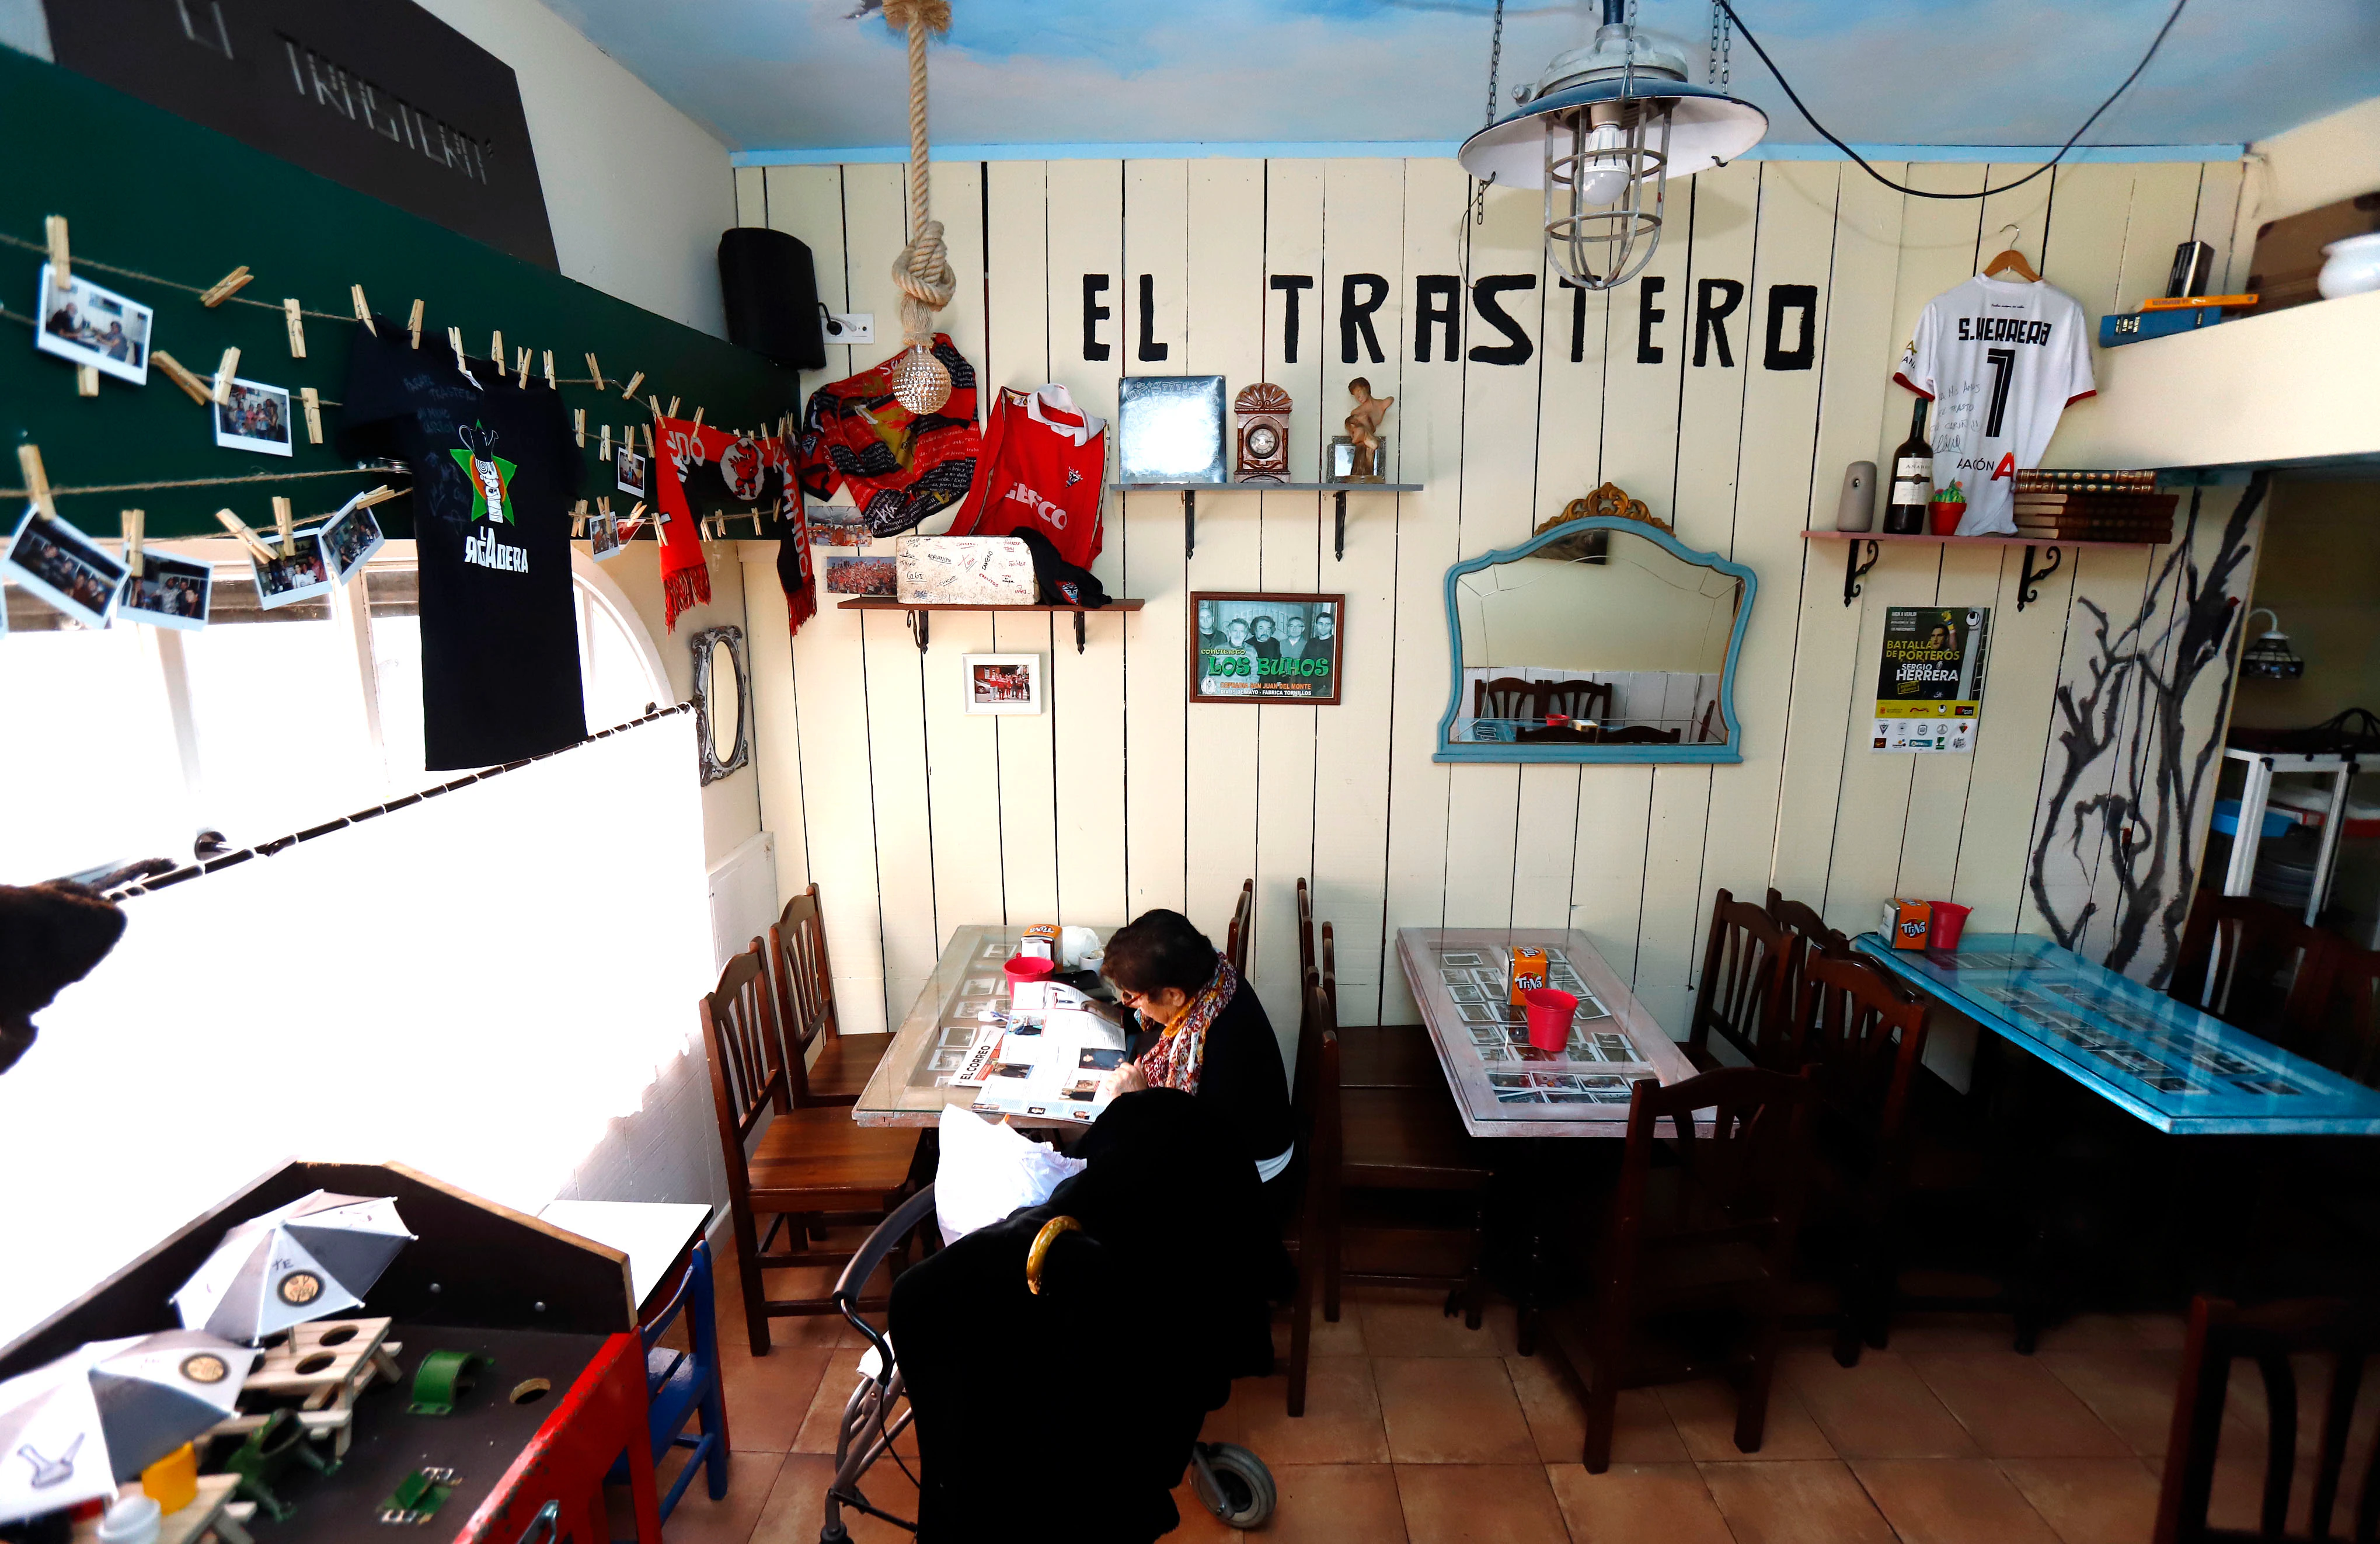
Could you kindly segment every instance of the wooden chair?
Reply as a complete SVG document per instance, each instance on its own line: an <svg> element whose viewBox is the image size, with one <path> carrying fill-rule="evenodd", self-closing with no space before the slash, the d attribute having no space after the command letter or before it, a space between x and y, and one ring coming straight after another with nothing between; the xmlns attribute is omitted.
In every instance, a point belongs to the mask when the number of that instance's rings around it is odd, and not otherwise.
<svg viewBox="0 0 2380 1544"><path fill-rule="evenodd" d="M817 884L813 883L789 902L763 942L756 937L750 948L766 952L779 1024L783 1027L792 1100L795 1107L854 1106L892 1039L889 1032L847 1036L840 1029ZM809 1053L813 1044L820 1046L814 1060Z"/></svg>
<svg viewBox="0 0 2380 1544"><path fill-rule="evenodd" d="M1318 975L1307 981L1303 1019L1318 1043L1314 1053L1313 1158L1308 1182L1313 1199L1314 1235L1320 1246L1324 1319L1335 1323L1340 1318L1342 1285L1348 1281L1408 1285L1448 1285L1447 1313L1463 1306L1469 1327L1479 1327L1485 1302L1481 1258L1484 1242L1486 1195L1493 1175L1485 1144L1468 1135L1443 1082L1432 1088L1347 1088L1341 1079L1341 1040L1332 1001ZM1350 1270L1343 1260L1344 1199L1349 1191L1459 1193L1472 1198L1470 1240L1465 1268L1453 1276L1394 1270Z"/></svg>
<svg viewBox="0 0 2380 1544"><path fill-rule="evenodd" d="M2271 903L2201 890L2193 898L2168 991L2169 996L2259 1036L2285 1043L2289 1040L2288 1003L2301 977L2317 968L2334 935L2305 925L2295 914Z"/></svg>
<svg viewBox="0 0 2380 1544"><path fill-rule="evenodd" d="M1893 1228L1910 1162L1909 1112L1928 1032L1928 1005L1921 996L1901 991L1881 968L1857 955L1819 954L1807 960L1793 1015L1795 1055L1822 1100L1815 1133L1826 1207L1841 1234L1835 1250L1840 1295L1834 1355L1840 1366L1856 1366L1863 1340L1882 1346L1900 1264Z"/></svg>
<svg viewBox="0 0 2380 1544"><path fill-rule="evenodd" d="M1682 731L1678 729L1661 729L1645 723L1603 728L1599 736L1600 744L1676 744L1681 742Z"/></svg>
<svg viewBox="0 0 2380 1544"><path fill-rule="evenodd" d="M1245 979L1247 969L1247 956L1253 939L1254 890L1252 878L1245 881L1228 927L1225 953L1237 972Z"/></svg>
<svg viewBox="0 0 2380 1544"><path fill-rule="evenodd" d="M1376 1026L1338 1026L1340 1086L1343 1088L1426 1088L1442 1086L1444 1079L1426 1027L1419 1025L1379 1025ZM1320 983L1330 1000L1336 1025L1339 1002L1336 987L1334 926L1325 923L1320 930Z"/></svg>
<svg viewBox="0 0 2380 1544"><path fill-rule="evenodd" d="M1585 1391L1587 1417L1582 1462L1592 1474L1609 1468L1620 1389L1724 1373L1739 1390L1735 1445L1744 1453L1759 1451L1779 1341L1782 1293L1791 1263L1810 1156L1809 1117L1818 1096L1809 1080L1759 1068L1726 1068L1664 1088L1648 1079L1634 1086L1621 1176L1600 1254L1594 1262L1595 1295L1551 1316L1554 1345ZM1640 1323L1650 1315L1694 1309L1734 1311L1742 1324L1732 1343L1663 1357L1640 1337ZM1666 1120L1675 1135L1664 1143L1658 1128ZM1706 1130L1697 1130L1696 1115L1710 1111Z"/></svg>
<svg viewBox="0 0 2380 1544"><path fill-rule="evenodd" d="M1296 881L1295 893L1301 980L1317 969L1316 943L1311 896L1307 881L1301 877Z"/></svg>
<svg viewBox="0 0 2380 1544"><path fill-rule="evenodd" d="M1772 886L1767 891L1764 911L1784 932L1790 945L1781 1002L1789 1005L1800 1004L1805 961L1818 955L1848 956L1851 953L1847 935L1828 926L1815 909L1802 902L1787 898Z"/></svg>
<svg viewBox="0 0 2380 1544"><path fill-rule="evenodd" d="M1310 967L1303 977L1307 988L1301 992L1301 1015L1292 1076L1291 1106L1294 1150L1292 1167L1293 1189L1299 1198L1286 1243L1298 1269L1297 1289L1293 1302L1286 1414L1302 1417L1305 1405L1314 1305L1323 1270L1326 1192L1314 1177L1318 1085L1323 1076L1321 1022L1311 1009L1319 973Z"/></svg>
<svg viewBox="0 0 2380 1544"><path fill-rule="evenodd" d="M2285 1043L2301 1054L2366 1086L2380 1087L2380 952L2359 949L2337 938L2329 938L2309 967L2301 967L2285 1008Z"/></svg>
<svg viewBox="0 0 2380 1544"><path fill-rule="evenodd" d="M1524 721L1543 718L1538 711L1539 684L1518 677L1503 677L1475 682L1474 718Z"/></svg>
<svg viewBox="0 0 2380 1544"><path fill-rule="evenodd" d="M2180 1377L2172 1414L2153 1538L2155 1544L2213 1544L2216 1541L2304 1541L2330 1539L2365 1360L2380 1349L2380 1327L2370 1307L2328 1299L2281 1301L2244 1309L2228 1301L2200 1296L2192 1305ZM2262 1375L2266 1404L2266 1448L2258 1528L2216 1528L2207 1523L2232 1362L2252 1360ZM2298 1466L2299 1364L2326 1361L2329 1376L2301 1533L2288 1528ZM2357 1469L2362 1487L2349 1537L2363 1544L2380 1535L2380 1442L2374 1442Z"/></svg>
<svg viewBox="0 0 2380 1544"><path fill-rule="evenodd" d="M828 1220L874 1221L890 1212L910 1187L917 1144L915 1132L858 1126L845 1107L790 1104L783 1047L759 952L746 952L729 961L713 992L700 999L699 1014L711 1075L752 1355L768 1355L770 1317L834 1313L832 1296L776 1301L766 1296L764 1270L842 1264L850 1255L808 1248L811 1231ZM765 1234L755 1224L760 1214L770 1219Z"/></svg>
<svg viewBox="0 0 2380 1544"><path fill-rule="evenodd" d="M1698 743L1725 738L1723 735L1715 736L1712 732L1718 707L1718 700L1715 696L1707 703L1699 722L1696 738Z"/></svg>
<svg viewBox="0 0 2380 1544"><path fill-rule="evenodd" d="M1611 683L1588 681L1539 682L1540 692L1538 718L1548 718L1559 715L1574 720L1601 720L1611 715L1615 688Z"/></svg>
<svg viewBox="0 0 2380 1544"><path fill-rule="evenodd" d="M1723 888L1716 894L1685 1052L1697 1068L1706 1072L1727 1065L1709 1046L1714 1032L1751 1065L1786 1068L1792 1063L1785 982L1792 953L1786 934L1761 908L1736 900Z"/></svg>

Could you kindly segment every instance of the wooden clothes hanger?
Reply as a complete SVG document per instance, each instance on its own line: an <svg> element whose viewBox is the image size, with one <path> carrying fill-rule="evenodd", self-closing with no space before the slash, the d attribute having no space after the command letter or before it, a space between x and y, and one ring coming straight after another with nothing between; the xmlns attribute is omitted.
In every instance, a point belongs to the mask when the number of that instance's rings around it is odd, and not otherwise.
<svg viewBox="0 0 2380 1544"><path fill-rule="evenodd" d="M1991 259L1983 269L1983 276L1993 277L2012 271L2027 283L2039 283L2042 277L2021 250L2011 247L2003 249ZM2021 229L2019 225L2012 224L2001 227L2003 237Z"/></svg>

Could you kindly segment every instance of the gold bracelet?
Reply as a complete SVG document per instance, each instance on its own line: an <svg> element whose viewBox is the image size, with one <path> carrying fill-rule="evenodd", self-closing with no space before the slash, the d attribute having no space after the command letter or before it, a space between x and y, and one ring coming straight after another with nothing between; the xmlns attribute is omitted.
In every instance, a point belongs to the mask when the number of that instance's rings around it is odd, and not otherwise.
<svg viewBox="0 0 2380 1544"><path fill-rule="evenodd" d="M1047 1254L1057 1238L1067 1232L1080 1231L1081 1225L1074 1217L1062 1215L1051 1219L1038 1231L1029 1249L1026 1270L1028 1290L1037 1296L1040 1294L1042 1273Z"/></svg>

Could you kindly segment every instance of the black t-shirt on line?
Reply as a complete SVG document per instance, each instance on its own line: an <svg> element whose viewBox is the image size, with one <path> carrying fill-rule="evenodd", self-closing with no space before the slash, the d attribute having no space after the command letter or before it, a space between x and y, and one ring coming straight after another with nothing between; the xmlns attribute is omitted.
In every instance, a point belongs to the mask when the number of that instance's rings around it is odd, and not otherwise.
<svg viewBox="0 0 2380 1544"><path fill-rule="evenodd" d="M341 449L357 456L395 456L414 468L413 512L419 554L422 690L426 767L431 771L475 768L542 754L586 736L566 507L580 488L583 468L558 392L541 383L517 387L491 366L474 385L443 346L411 347L407 329L382 316L372 332L357 333L341 413Z"/></svg>

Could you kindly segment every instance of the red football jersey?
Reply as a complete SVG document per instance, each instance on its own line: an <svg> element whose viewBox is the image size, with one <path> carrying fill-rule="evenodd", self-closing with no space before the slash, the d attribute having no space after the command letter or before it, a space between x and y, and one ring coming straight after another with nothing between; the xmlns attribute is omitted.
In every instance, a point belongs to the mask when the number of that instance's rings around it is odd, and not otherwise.
<svg viewBox="0 0 2380 1544"><path fill-rule="evenodd" d="M1101 499L1106 452L1105 421L1077 410L1064 386L1051 383L1030 394L1003 388L998 392L986 431L972 497L950 531L954 535L1006 535L1026 528L1040 530L1065 561L1087 569L1102 548Z"/></svg>

